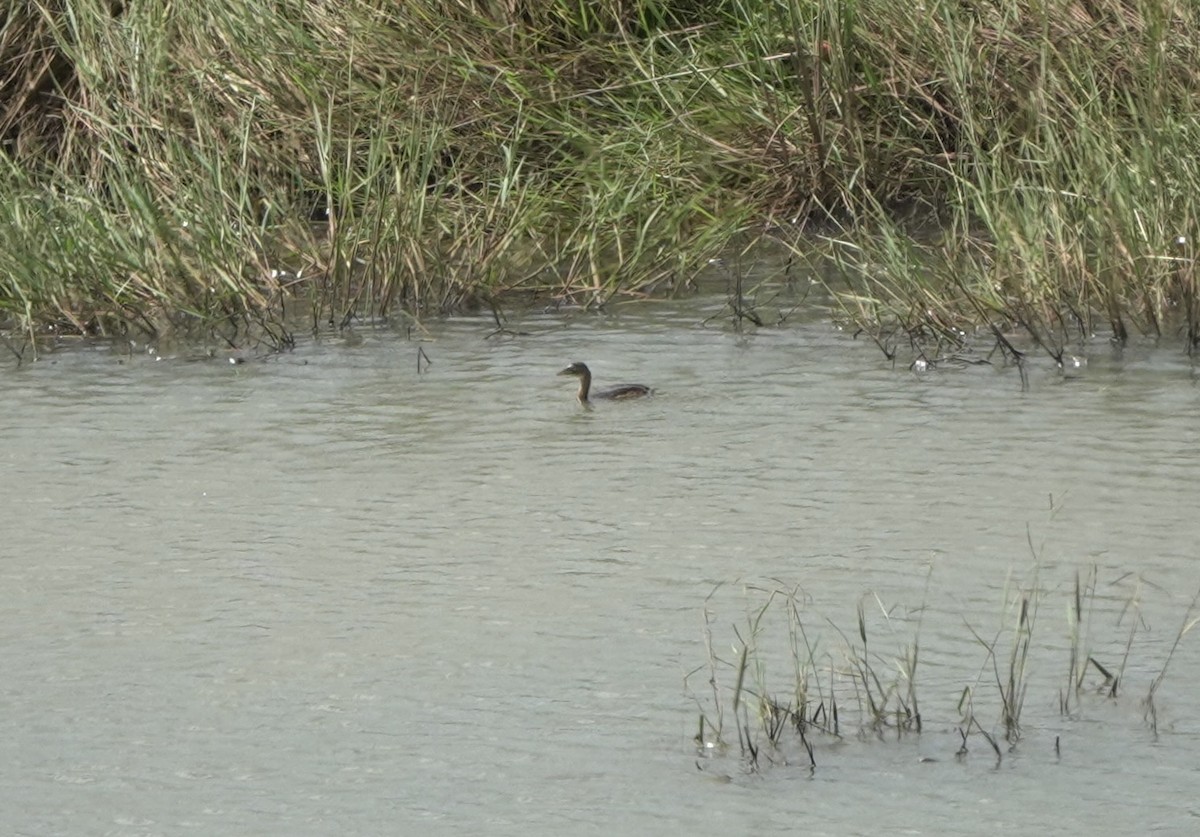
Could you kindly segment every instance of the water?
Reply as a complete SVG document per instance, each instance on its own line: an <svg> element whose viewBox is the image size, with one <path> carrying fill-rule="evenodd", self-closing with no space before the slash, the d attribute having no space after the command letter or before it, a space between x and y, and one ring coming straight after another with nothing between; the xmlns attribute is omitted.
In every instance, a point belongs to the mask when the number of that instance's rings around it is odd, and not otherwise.
<svg viewBox="0 0 1200 837"><path fill-rule="evenodd" d="M487 339L491 320L464 318L433 326L420 343L383 328L302 344L292 353L238 365L82 348L3 370L0 607L0 830L14 834L316 834L869 833L992 833L1007 826L1045 833L1193 833L1199 823L1200 708L1193 699L1200 663L1195 635L1184 636L1157 694L1158 736L1149 731L1141 701L1164 664L1200 581L1194 476L1200 395L1187 360L1171 350L1091 348L1087 369L1070 381L1038 366L1025 393L1015 372L984 367L912 375L818 319L747 335L699 325L722 301L705 298L628 307L609 317L527 315L522 336ZM852 701L843 702L845 739L817 739L815 771L794 740L749 772L729 728L727 752L700 753L693 742L699 710L716 717L706 673L705 609L719 657L734 660L736 635L775 589L795 590L823 666L843 669L862 601L876 669L894 680L895 660L919 635L918 691L927 725L922 736L856 736ZM973 686L983 728L1001 736L989 642L1006 666L1017 590L1041 590L1021 743L998 762L979 733L958 759L961 692ZM1120 699L1086 696L1069 717L1057 711L1069 644L1066 611L1077 572L1097 580L1087 620L1089 650L1115 668L1137 623ZM580 409L558 368L587 360L600 386L637 380L657 386L654 399ZM786 621L773 605L758 639L769 688L788 697ZM418 344L433 362L417 374ZM735 678L721 669L725 700Z"/></svg>

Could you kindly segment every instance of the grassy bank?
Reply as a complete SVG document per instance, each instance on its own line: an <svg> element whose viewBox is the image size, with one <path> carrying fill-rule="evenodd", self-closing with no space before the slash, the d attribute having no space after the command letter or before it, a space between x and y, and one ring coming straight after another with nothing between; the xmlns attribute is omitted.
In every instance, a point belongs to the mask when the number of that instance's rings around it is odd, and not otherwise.
<svg viewBox="0 0 1200 837"><path fill-rule="evenodd" d="M803 261L838 266L841 315L874 334L886 351L913 337L931 360L959 350L978 328L1001 344L1017 328L1054 354L1100 325L1122 340L1134 331L1180 333L1193 346L1200 340L1200 307L1192 265L1200 140L1200 8L1172 0L897 4L881 0L821 4L812 0L623 0L328 2L247 0L175 5L117 0L48 0L13 7L0 30L0 317L9 328L96 333L202 327L235 337L253 324L285 344L297 310L316 328L369 316L431 315L531 292L593 306L619 295L673 292L731 242L781 237Z"/></svg>

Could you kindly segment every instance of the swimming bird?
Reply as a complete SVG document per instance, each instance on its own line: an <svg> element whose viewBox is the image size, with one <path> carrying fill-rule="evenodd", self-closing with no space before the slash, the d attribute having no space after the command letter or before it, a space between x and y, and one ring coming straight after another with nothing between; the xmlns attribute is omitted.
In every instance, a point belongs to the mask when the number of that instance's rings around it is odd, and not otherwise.
<svg viewBox="0 0 1200 837"><path fill-rule="evenodd" d="M578 393L578 400L583 404L590 404L589 393L592 398L618 400L636 398L646 396L651 393L650 387L640 384L625 384L592 393L590 392L592 376L587 365L581 362L575 362L557 374L561 376L573 376L579 378L580 382Z"/></svg>

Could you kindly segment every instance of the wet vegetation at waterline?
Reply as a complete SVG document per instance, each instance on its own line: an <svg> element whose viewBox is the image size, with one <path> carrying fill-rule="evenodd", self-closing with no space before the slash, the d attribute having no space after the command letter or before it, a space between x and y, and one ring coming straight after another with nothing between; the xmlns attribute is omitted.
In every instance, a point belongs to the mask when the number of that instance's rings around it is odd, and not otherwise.
<svg viewBox="0 0 1200 837"><path fill-rule="evenodd" d="M857 624L846 629L814 613L803 590L748 586L748 596L759 601L741 625L732 626L732 643L718 641L710 601L704 612L707 662L686 675L685 686L700 708L695 741L702 761L734 754L749 771L790 763L816 768L836 742L847 739L903 740L924 733L944 745L944 757L964 758L973 753L998 762L1023 745L1025 712L1032 702L1044 728L1046 712L1057 712L1066 719L1084 718L1096 701L1135 707L1150 734L1159 735L1159 693L1180 644L1197 623L1198 592L1166 635L1154 635L1141 610L1147 585L1130 575L1102 584L1094 569L1058 591L1044 588L1037 572L1027 587L1011 582L1004 589L1003 612L996 624L984 626L986 619L965 613L960 620L963 637L978 649L977 661L960 682L947 681L947 662L925 658L919 636L928 601L906 613L869 594L857 605ZM1066 609L1066 625L1047 626L1041 611L1049 603ZM1068 744L1055 735L1052 746L1056 756ZM933 687L926 672L931 666L937 673ZM933 716L925 714L930 703L940 706Z"/></svg>
<svg viewBox="0 0 1200 837"><path fill-rule="evenodd" d="M1178 0L1088 0L896 3L891 0L547 0L541 3L468 0L133 3L126 0L49 0L10 6L0 29L0 326L30 335L203 329L234 342L252 325L281 346L298 320L317 328L403 313L418 317L535 295L592 308L622 297L684 292L711 258L751 251L765 236L793 251L792 270L815 267L832 292L836 313L875 338L889 355L911 347L927 362L959 355L981 336L1006 359L1021 361L1014 334L1060 361L1072 343L1106 330L1119 342L1141 332L1200 344L1200 306L1195 268L1200 177L1200 4ZM738 300L735 322L755 313Z"/></svg>

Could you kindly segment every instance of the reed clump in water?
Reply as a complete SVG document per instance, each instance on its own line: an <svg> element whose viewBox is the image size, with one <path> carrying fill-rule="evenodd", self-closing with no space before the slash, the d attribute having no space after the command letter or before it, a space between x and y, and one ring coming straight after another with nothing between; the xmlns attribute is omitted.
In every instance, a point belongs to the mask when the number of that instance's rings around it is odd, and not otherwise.
<svg viewBox="0 0 1200 837"><path fill-rule="evenodd" d="M1190 602L1181 626L1163 659L1164 642L1151 634L1140 614L1144 584L1134 576L1124 575L1109 586L1124 589L1124 599L1098 593L1094 568L1068 592L1068 643L1038 627L1037 611L1053 592L1042 587L1038 571L1027 585L1006 584L1000 623L988 634L973 615L962 615L963 631L984 651L979 666L956 685L945 661L932 661L939 681L919 683L920 633L929 606L928 597L912 610L886 605L880 597L869 593L857 605L857 633L845 634L833 622L813 613L810 597L801 589L747 586L746 591L755 601L743 625L732 626L732 657L723 656L714 637L713 594L703 610L707 663L688 674L684 681L700 710L696 744L702 758L716 757L734 747L748 771L798 761L815 769L824 745L849 737L896 741L933 730L949 756L966 757L972 750L972 739L982 739L984 751L999 761L1026 740L1025 710L1032 699L1041 709L1034 729L1048 725L1044 712L1054 705L1054 687L1037 675L1054 657L1065 652L1069 663L1068 682L1057 694L1059 715L1072 719L1081 717L1095 697L1117 702L1116 678L1125 676L1135 650L1144 656L1135 668L1150 681L1142 705L1147 726L1158 734L1156 698L1181 641L1200 620L1193 615L1199 595ZM1095 637L1094 616L1100 610L1117 618L1112 638ZM692 691L693 678L703 674L708 683L702 693ZM832 642L823 636L822 626L832 630ZM947 730L956 732L952 741L942 741ZM890 648L880 651L880 633ZM1058 753L1062 743L1056 735L1053 749Z"/></svg>
<svg viewBox="0 0 1200 837"><path fill-rule="evenodd" d="M933 359L976 327L999 336L1023 329L1051 354L1103 322L1122 340L1134 329L1158 333L1180 311L1190 345L1200 341L1200 310L1191 258L1200 170L1197 165L1200 8L1167 0L1048 4L1011 0L991 4L713 0L496 3L425 0L403 4L281 2L160 6L114 0L55 0L13 7L0 38L0 232L0 321L34 335L40 327L86 333L201 325L231 340L250 323L284 343L297 309L314 328L403 311L423 316L533 291L585 304L678 288L734 234L806 230L819 218L824 241L788 239L805 258L835 259L850 285L837 287L843 314L891 346L897 334L922 337ZM902 226L903 206L936 218L937 235L921 238Z"/></svg>

